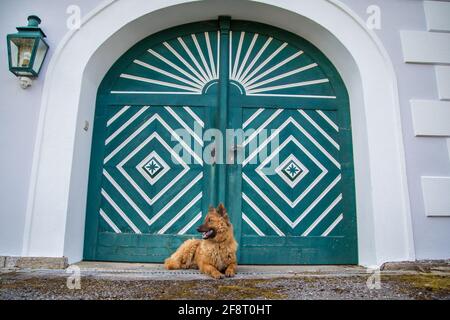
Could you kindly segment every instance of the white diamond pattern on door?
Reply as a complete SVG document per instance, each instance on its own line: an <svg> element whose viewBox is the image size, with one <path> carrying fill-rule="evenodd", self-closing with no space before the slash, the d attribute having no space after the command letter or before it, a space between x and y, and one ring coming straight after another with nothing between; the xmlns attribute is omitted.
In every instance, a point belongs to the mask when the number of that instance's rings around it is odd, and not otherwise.
<svg viewBox="0 0 450 320"><path fill-rule="evenodd" d="M340 204L342 198L341 187L341 167L339 161L338 129L333 120L336 112L309 110L285 110L276 112L272 109L256 110L247 108L244 113L244 121L258 112L258 116L253 118L250 124L259 129L272 130L273 134L258 143L263 146L258 152L248 153L244 160L243 173L243 194L244 234L249 235L268 236L272 235L285 236L322 236L339 235L339 223L345 215ZM271 143L277 136L279 140L279 146ZM250 138L243 144L250 143Z"/></svg>
<svg viewBox="0 0 450 320"><path fill-rule="evenodd" d="M203 141L192 130L197 118L203 118L203 109L192 107L150 106L127 106L123 107L111 107L107 124L101 196L100 219L99 233L110 233L156 235L182 235L195 234L195 224L200 220L202 213L203 179L203 162L201 156ZM177 129L185 129L185 132L192 132L190 145L177 134ZM180 155L179 145L183 147L183 153L189 155L193 162L188 164ZM111 248L99 246L99 252L108 252Z"/></svg>

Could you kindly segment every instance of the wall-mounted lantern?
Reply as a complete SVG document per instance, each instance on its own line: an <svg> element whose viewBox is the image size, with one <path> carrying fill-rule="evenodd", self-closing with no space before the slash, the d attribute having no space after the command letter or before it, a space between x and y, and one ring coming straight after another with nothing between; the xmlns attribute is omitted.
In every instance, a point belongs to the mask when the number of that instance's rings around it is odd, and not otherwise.
<svg viewBox="0 0 450 320"><path fill-rule="evenodd" d="M38 27L41 22L39 17L33 15L28 17L28 26L21 27L17 27L18 33L7 35L7 42L9 65L9 70L19 78L21 87L25 89L32 84L32 79L38 77L41 68L49 48L48 44L43 40L46 36L42 30Z"/></svg>

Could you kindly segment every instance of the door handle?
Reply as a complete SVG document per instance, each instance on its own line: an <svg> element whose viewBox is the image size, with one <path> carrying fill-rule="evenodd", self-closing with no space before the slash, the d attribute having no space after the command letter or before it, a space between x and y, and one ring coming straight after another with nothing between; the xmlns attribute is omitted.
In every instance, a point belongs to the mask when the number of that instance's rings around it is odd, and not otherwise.
<svg viewBox="0 0 450 320"><path fill-rule="evenodd" d="M229 158L229 164L234 164L235 158L237 154L237 152L240 152L243 148L244 147L240 144L233 144L230 149Z"/></svg>
<svg viewBox="0 0 450 320"><path fill-rule="evenodd" d="M214 164L212 165L216 164L216 146L214 145L211 149L211 154L210 152L211 158L211 164Z"/></svg>
<svg viewBox="0 0 450 320"><path fill-rule="evenodd" d="M231 151L235 153L243 149L243 146L240 144L235 144L231 147Z"/></svg>

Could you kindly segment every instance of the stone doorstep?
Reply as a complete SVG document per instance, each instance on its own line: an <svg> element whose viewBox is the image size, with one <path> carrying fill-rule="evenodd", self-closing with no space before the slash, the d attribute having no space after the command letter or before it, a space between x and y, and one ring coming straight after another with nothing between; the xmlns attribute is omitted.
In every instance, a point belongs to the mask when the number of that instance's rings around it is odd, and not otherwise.
<svg viewBox="0 0 450 320"><path fill-rule="evenodd" d="M250 277L265 277L296 276L300 274L304 275L311 274L336 274L354 275L361 274L367 274L366 268L359 266L333 266L335 265L321 266L291 265L238 265L238 272L239 276ZM74 264L80 268L82 272L96 274L105 274L140 275L150 275L160 277L168 277L177 276L182 277L196 275L200 275L199 270L166 270L162 264L126 263L104 262L98 262L84 261Z"/></svg>
<svg viewBox="0 0 450 320"><path fill-rule="evenodd" d="M4 268L5 269L64 269L68 267L68 259L65 257L57 258L59 257L24 257L0 256L0 269Z"/></svg>

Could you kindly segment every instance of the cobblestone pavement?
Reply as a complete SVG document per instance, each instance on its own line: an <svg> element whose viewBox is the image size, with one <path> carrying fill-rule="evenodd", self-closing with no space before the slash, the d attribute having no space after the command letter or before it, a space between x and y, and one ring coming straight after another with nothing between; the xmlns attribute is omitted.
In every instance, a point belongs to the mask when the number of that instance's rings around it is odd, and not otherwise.
<svg viewBox="0 0 450 320"><path fill-rule="evenodd" d="M264 272L256 272L244 267L235 279L213 280L193 271L167 272L158 267L149 269L103 269L95 267L88 268L81 266L81 269L57 270L12 270L0 272L0 300L21 299L191 299L220 299L229 300L252 299L406 299L433 299L450 300L450 272L381 272L377 283L377 274L369 273L364 268L301 269L301 272L280 267L267 267ZM80 270L80 289L72 288L78 284L74 280Z"/></svg>

